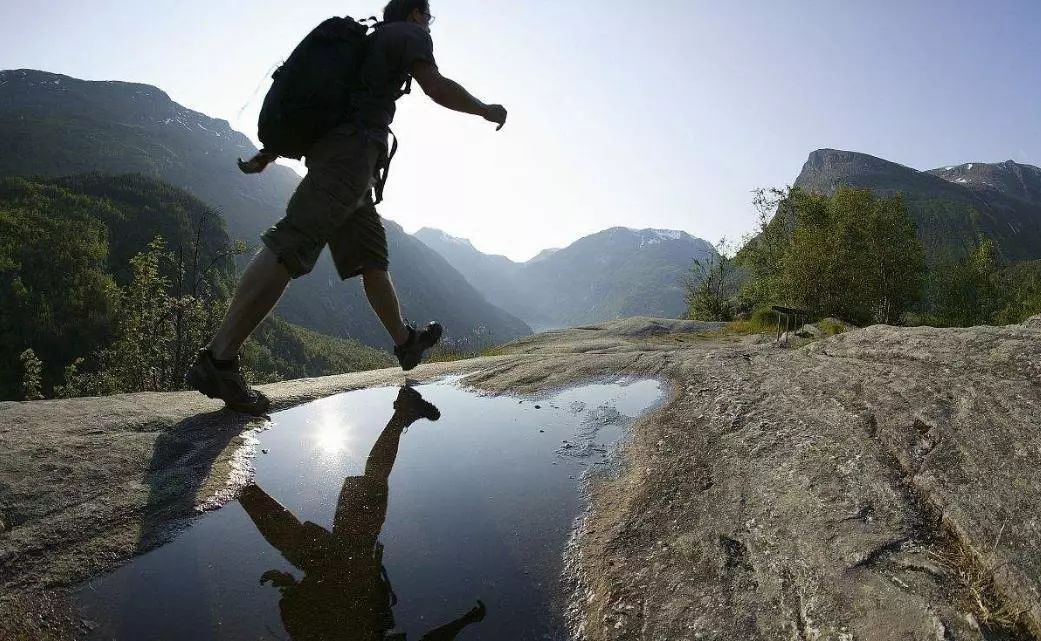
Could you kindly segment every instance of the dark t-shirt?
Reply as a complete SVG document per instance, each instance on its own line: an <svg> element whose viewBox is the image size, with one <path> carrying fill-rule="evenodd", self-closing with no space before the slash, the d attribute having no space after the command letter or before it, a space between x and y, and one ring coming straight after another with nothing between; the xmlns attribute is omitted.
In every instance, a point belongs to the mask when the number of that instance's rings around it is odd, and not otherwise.
<svg viewBox="0 0 1041 641"><path fill-rule="evenodd" d="M353 95L354 112L356 123L368 130L386 134L395 114L395 101L401 94L401 89L409 77L413 64L418 61L425 61L435 65L432 40L428 32L417 24L401 21L381 25L369 37L366 54L361 70L362 89Z"/></svg>

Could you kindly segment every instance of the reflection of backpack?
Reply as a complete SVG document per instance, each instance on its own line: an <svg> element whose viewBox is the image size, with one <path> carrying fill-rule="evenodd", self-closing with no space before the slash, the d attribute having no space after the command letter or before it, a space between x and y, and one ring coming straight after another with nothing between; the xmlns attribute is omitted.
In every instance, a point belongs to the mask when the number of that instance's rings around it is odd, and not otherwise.
<svg viewBox="0 0 1041 641"><path fill-rule="evenodd" d="M259 119L259 138L266 151L280 156L299 159L320 137L350 117L351 96L360 83L360 68L365 50L367 26L349 17L334 17L323 22L301 41L286 61L273 75L274 82L264 100Z"/></svg>

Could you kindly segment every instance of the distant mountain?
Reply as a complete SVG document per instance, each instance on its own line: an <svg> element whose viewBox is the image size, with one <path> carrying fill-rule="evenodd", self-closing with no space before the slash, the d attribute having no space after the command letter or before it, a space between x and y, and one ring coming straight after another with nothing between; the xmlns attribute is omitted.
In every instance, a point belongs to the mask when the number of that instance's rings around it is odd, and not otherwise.
<svg viewBox="0 0 1041 641"><path fill-rule="evenodd" d="M257 151L247 137L231 129L228 123L182 107L153 86L121 82L89 82L39 70L0 71L0 176L58 176L87 172L120 173L134 172L159 178L190 192L222 212L230 237L258 245L260 233L283 215L284 206L301 178L286 167L273 166L258 176L245 176L235 168L234 158L249 156ZM531 332L524 323L490 304L444 261L431 257L426 248L387 220L392 272L407 317L421 322L435 318L442 320L450 337L469 336L480 330L505 341ZM357 284L341 285L326 251L312 274L292 284L276 310L288 320L330 335L355 338L369 345L388 347L389 340Z"/></svg>
<svg viewBox="0 0 1041 641"><path fill-rule="evenodd" d="M413 235L436 252L457 270L484 296L495 305L511 311L515 315L523 319L525 315L517 312L524 306L515 304L516 286L514 281L522 269L522 265L503 256L485 254L476 249L468 240L454 237L440 230L424 227Z"/></svg>
<svg viewBox="0 0 1041 641"><path fill-rule="evenodd" d="M538 254L528 261L529 263L541 260L547 258L560 250L560 248L550 248L540 251Z"/></svg>
<svg viewBox="0 0 1041 641"><path fill-rule="evenodd" d="M1008 196L1020 199L1041 207L1041 168L1017 163L1011 160L998 163L969 163L930 170L929 173L951 182L981 191L996 190Z"/></svg>
<svg viewBox="0 0 1041 641"><path fill-rule="evenodd" d="M679 319L687 313L682 280L689 272L695 259L706 259L716 255L710 243L681 231L648 229L636 230L616 226L583 238L560 250L533 261L526 267L523 279L528 291L538 294L532 306L533 317L551 319L566 325L587 323L636 315Z"/></svg>
<svg viewBox="0 0 1041 641"><path fill-rule="evenodd" d="M616 227L582 238L564 249L546 250L525 263L517 263L503 257L486 255L475 249L469 242L429 228L418 231L417 236L442 255L491 301L525 320L534 327L541 329L589 323L635 315L644 315L672 318L684 316L686 309L682 282L695 260L716 256L711 244L681 231Z"/></svg>
<svg viewBox="0 0 1041 641"><path fill-rule="evenodd" d="M963 253L981 233L993 239L1004 257L1011 261L1041 259L1041 169L1008 161L994 164L974 163L923 171L857 152L822 149L811 153L794 185L812 191L831 193L841 185L866 187L881 193L902 193L927 253L932 258Z"/></svg>

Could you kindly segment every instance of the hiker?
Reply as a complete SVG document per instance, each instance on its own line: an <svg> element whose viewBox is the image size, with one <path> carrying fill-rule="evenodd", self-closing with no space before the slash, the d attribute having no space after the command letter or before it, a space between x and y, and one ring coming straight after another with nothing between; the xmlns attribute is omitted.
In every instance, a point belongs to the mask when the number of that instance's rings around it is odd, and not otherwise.
<svg viewBox="0 0 1041 641"><path fill-rule="evenodd" d="M250 160L238 164L245 173L259 173L278 156L305 157L308 172L289 201L285 216L262 235L263 247L246 268L222 324L210 343L200 351L187 377L188 385L212 398L221 398L230 409L263 415L271 404L266 396L246 383L239 369L239 349L276 304L290 281L311 272L324 246L328 244L339 276L344 280L360 275L369 303L394 342L394 353L405 372L420 364L424 353L439 341L443 327L435 321L420 329L403 321L390 273L384 226L374 206L379 202L396 144L388 150L388 137L397 99L409 90L413 77L433 102L452 110L480 116L502 128L508 113L502 105L482 103L457 83L441 75L434 58L429 26L433 21L428 0L391 0L371 33L350 18L330 18L307 37L278 72L261 114L260 138L266 147ZM343 84L340 70L305 60L308 42L340 47L327 55L343 55L352 35L358 39L358 63L352 70L357 76L341 101L326 101L343 106L321 115L309 110L294 126L280 128L265 121L270 102L283 110L300 103L288 98L283 68L297 74L335 73L330 92Z"/></svg>
<svg viewBox="0 0 1041 641"><path fill-rule="evenodd" d="M378 539L386 517L389 492L388 483L403 431L418 419L438 420L440 412L412 388L402 387L394 403L394 414L373 446L366 463L364 476L345 477L338 500L331 532L312 522L302 522L257 485L249 485L242 492L240 502L264 539L305 575L299 580L285 571L269 570L262 575L261 583L270 583L281 591L280 610L284 626L292 639L403 640L406 634L394 631L396 626L392 609L397 600L382 561L384 548ZM479 599L476 606L454 620L427 633L420 641L452 641L464 627L483 620L487 610Z"/></svg>

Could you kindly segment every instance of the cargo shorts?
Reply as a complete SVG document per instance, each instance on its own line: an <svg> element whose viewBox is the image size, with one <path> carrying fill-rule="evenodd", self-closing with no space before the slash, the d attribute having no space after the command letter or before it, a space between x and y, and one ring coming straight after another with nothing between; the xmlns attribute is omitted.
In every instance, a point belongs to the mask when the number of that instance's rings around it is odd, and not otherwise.
<svg viewBox="0 0 1041 641"><path fill-rule="evenodd" d="M343 125L329 132L311 148L305 158L308 173L301 181L288 203L285 216L262 234L262 241L277 257L294 279L309 273L313 268L323 248L328 245L338 273L344 280L358 275L368 268L387 270L389 266L385 229L371 198L371 189L377 167L386 152L386 147L352 125Z"/></svg>

